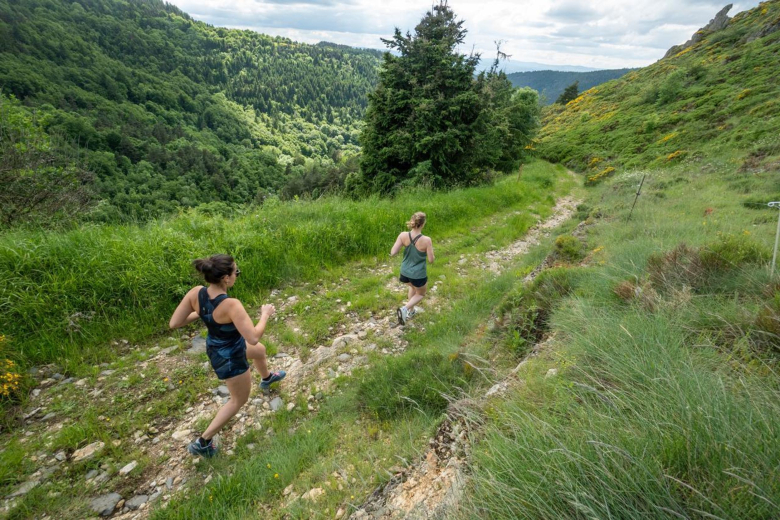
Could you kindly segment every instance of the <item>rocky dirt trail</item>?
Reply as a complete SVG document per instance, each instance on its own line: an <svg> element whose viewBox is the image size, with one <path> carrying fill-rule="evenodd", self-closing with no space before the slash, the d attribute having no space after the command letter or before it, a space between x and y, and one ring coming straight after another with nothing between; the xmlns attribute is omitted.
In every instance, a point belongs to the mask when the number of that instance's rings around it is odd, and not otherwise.
<svg viewBox="0 0 780 520"><path fill-rule="evenodd" d="M481 409L491 397L499 396L519 381L516 374L529 358L537 355L549 341L545 341L536 345L523 361L505 377L494 385L481 397L452 402L448 408L447 417L430 441L428 450L415 465L397 472L387 483L374 491L362 505L349 518L356 520L377 519L421 519L448 518L448 512L456 509L467 479L467 466L473 436L478 432L481 421ZM517 256L525 254L552 230L571 218L579 201L570 196L558 200L551 217L532 228L525 237L500 250L487 253L487 261L482 262L482 267L498 274ZM525 281L531 281L544 267L545 262L526 277ZM466 263L474 259L464 256L460 262Z"/></svg>
<svg viewBox="0 0 780 520"><path fill-rule="evenodd" d="M223 455L233 456L237 440L248 431L261 430L266 435L274 435L272 428L264 426L269 416L281 409L292 410L306 402L306 413L316 414L321 400L327 396L333 379L366 365L369 352L390 356L402 354L408 345L404 338L404 328L423 326L413 322L405 327L398 326L394 316L371 316L366 319L348 308L350 304L336 300L348 319L330 332L328 339L312 350L288 346L268 360L271 370L284 369L288 374L280 390L264 395L255 387L249 402L221 432L218 442ZM141 520L177 493L187 493L189 481L204 482L198 470L202 461L189 455L186 446L229 397L225 385L215 386L209 399L196 399L180 418L164 420L134 432L130 438L114 441L114 448L127 443L138 447L149 461L142 475L132 480L132 491L120 494L103 488L102 484L115 477L106 464L85 474L86 484L96 492L90 506L96 515L121 519ZM450 407L449 419L441 425L427 452L416 465L398 473L384 486L373 493L350 518L430 518L438 516L457 500L464 481L462 466L468 458L470 422L479 414L468 412L479 407L479 403L459 403ZM62 428L68 421L58 421L47 409L59 387L72 384L83 392L86 398L104 400L134 373L142 374L153 366L161 375L200 365L206 373L210 368L200 354L205 352L205 337L184 335L177 339L188 347L150 348L146 360L120 370L104 369L92 386L87 379L74 380L53 372L53 367L39 367L40 385L33 392L30 409L26 412L23 436L52 433ZM525 253L553 229L571 217L578 202L572 196L558 200L551 217L533 227L523 238L502 249L482 254L462 255L457 265L479 265L481 269L498 274L516 257ZM10 512L16 500L68 465L98 457L106 447L103 442L96 442L69 453L36 453L31 458L42 467L3 502L3 509ZM298 315L293 309L301 296L274 291L270 297L277 307L276 321L297 332ZM431 284L425 306L432 309L440 308L436 293L442 279ZM371 274L390 276L396 267L386 264L366 270ZM118 470L118 477L127 476L138 463L134 460ZM500 391L510 384L511 376L495 386L483 399ZM407 290L391 279L386 287L400 293ZM313 307L325 294L319 289L310 300ZM176 381L164 381L172 391ZM213 474L207 474L205 484L211 480Z"/></svg>

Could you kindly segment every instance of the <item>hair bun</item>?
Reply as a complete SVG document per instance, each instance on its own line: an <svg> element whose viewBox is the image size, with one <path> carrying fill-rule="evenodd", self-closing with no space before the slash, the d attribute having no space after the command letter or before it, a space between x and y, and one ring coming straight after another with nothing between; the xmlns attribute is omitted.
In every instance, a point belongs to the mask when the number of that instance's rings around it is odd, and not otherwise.
<svg viewBox="0 0 780 520"><path fill-rule="evenodd" d="M219 254L204 258L193 260L193 265L197 271L203 274L207 282L212 283L219 283L223 277L231 275L235 269L235 263L232 256L224 254Z"/></svg>

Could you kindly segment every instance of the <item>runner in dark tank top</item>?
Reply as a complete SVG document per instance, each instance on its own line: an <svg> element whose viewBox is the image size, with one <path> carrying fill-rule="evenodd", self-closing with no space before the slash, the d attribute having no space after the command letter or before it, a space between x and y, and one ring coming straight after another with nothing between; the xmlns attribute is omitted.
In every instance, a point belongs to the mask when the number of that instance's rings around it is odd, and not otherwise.
<svg viewBox="0 0 780 520"><path fill-rule="evenodd" d="M267 322L275 310L272 304L262 305L260 320L256 326L239 300L227 296L227 290L233 286L241 272L230 255L215 255L194 261L195 268L204 275L208 287L198 286L190 289L174 312L169 324L171 328L178 328L193 322L200 318L208 328L207 353L212 367L220 380L224 380L231 397L220 409L200 438L189 444L188 451L193 454L209 457L216 454L217 449L212 440L214 435L236 414L249 398L251 387L250 367L247 358L251 359L262 378L260 388L266 391L272 383L282 380L286 375L284 371L270 372L267 367L265 347L258 342L264 333Z"/></svg>

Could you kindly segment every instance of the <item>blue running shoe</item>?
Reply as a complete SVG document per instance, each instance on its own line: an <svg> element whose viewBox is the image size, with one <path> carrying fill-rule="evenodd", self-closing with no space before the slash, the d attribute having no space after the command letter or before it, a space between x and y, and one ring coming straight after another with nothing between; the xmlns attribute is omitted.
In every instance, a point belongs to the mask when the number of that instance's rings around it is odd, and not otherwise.
<svg viewBox="0 0 780 520"><path fill-rule="evenodd" d="M280 370L275 372L271 372L271 373L268 379L262 379L260 383L260 388L263 390L267 390L270 388L271 384L280 381L286 377L286 371Z"/></svg>
<svg viewBox="0 0 780 520"><path fill-rule="evenodd" d="M193 455L196 455L208 458L215 456L217 454L218 448L214 444L213 439L208 442L205 446L201 445L198 439L197 439L188 445L188 452Z"/></svg>

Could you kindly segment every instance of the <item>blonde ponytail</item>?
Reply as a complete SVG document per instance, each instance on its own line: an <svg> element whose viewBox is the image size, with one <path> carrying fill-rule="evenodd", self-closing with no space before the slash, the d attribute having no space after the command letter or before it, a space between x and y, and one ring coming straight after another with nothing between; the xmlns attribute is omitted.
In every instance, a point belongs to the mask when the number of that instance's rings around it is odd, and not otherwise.
<svg viewBox="0 0 780 520"><path fill-rule="evenodd" d="M407 226L410 230L416 228L420 228L425 224L426 220L426 214L422 212L417 212L412 215L411 219L407 222Z"/></svg>

